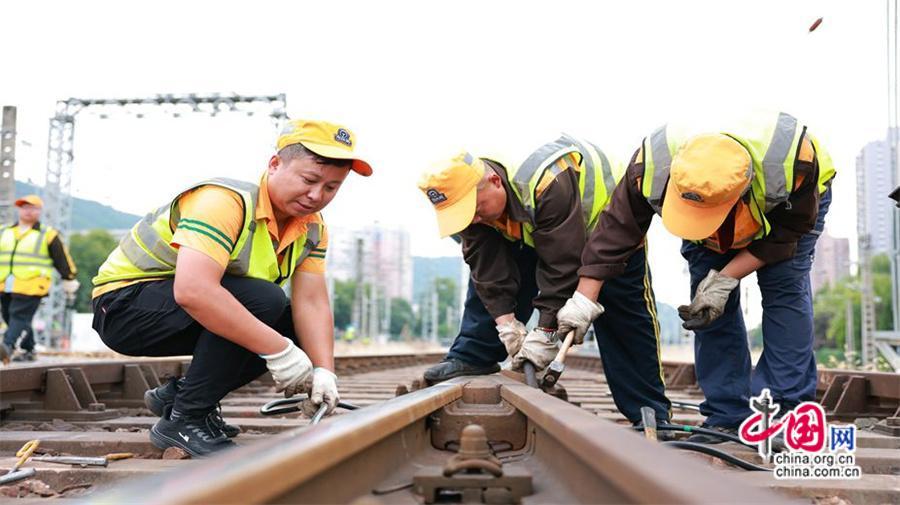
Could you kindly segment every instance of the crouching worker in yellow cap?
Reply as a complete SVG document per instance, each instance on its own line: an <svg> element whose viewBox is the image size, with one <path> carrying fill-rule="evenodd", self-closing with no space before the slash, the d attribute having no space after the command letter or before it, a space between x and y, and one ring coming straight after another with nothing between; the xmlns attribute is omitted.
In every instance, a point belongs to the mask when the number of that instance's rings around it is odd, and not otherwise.
<svg viewBox="0 0 900 505"><path fill-rule="evenodd" d="M659 128L643 141L583 252L578 293L594 301L623 270L623 266L643 240L654 214L660 214L667 230L684 239L681 251L690 267L692 303L678 308L686 329L695 331L695 372L706 399L701 405L706 427L732 433L751 412L747 398L768 387L784 413L800 402L815 399L816 365L813 350L813 314L809 275L814 247L831 200L830 183L836 172L829 156L801 122L787 113L759 114L745 123L710 133L696 134L670 125ZM751 377L751 363L740 306L739 280L755 270L762 295L764 351ZM579 327L574 297L558 314L560 328ZM703 443L715 443L722 439L696 433L690 440Z"/></svg>
<svg viewBox="0 0 900 505"><path fill-rule="evenodd" d="M489 374L499 370L498 363L510 355L513 369L521 369L527 360L541 371L555 358L565 333L558 331L556 314L576 286L581 251L587 236L605 207L623 170L592 143L565 135L514 162L495 157L477 158L465 152L437 166L422 177L418 185L435 207L441 236L460 234L464 258L472 270L460 331L444 361L427 371L424 378L432 383L463 375ZM634 423L641 421L640 407L652 406L661 422L669 419L669 402L665 396L658 354L658 328L647 266L642 251L627 262L626 275L613 282L607 296L599 301L583 299L580 303L587 323L597 319L596 332L606 374L617 406ZM528 332L524 326L536 308L539 314L537 327ZM576 332L575 343L582 343L587 327Z"/></svg>
<svg viewBox="0 0 900 505"><path fill-rule="evenodd" d="M37 195L27 195L15 201L18 212L18 222L0 229L0 279L5 284L0 299L3 319L7 326L3 341L0 345L0 357L5 361L15 349L17 340L23 352L14 356L13 361L35 361L32 320L43 298L49 293L53 269L57 270L62 278L62 289L69 301L73 301L79 287L79 281L75 278L77 270L57 230L39 221L44 201Z"/></svg>
<svg viewBox="0 0 900 505"><path fill-rule="evenodd" d="M369 165L354 154L355 138L347 129L326 122L297 120L289 122L277 140L277 149L257 184L224 178L202 181L177 194L171 201L146 216L124 237L94 277L93 326L109 348L127 355L144 356L194 355L187 375L145 394L146 406L161 418L150 431L150 439L158 448L179 447L193 456L202 456L233 446L229 438L238 435L239 428L225 424L216 406L225 395L257 378L268 369L283 394L309 393L303 411L314 412L324 401L331 412L339 401L333 358L333 321L324 274L328 238L320 210L332 201L351 169L364 177L373 173ZM291 297L288 301L281 286L291 279Z"/></svg>

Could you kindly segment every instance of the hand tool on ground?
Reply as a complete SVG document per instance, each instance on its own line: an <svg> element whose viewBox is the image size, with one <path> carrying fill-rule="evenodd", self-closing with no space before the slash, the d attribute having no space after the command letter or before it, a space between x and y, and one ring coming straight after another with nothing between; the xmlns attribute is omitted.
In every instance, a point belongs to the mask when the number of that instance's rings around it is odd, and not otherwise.
<svg viewBox="0 0 900 505"><path fill-rule="evenodd" d="M537 389L539 386L536 376L536 372L535 365L531 362L526 360L523 365L523 371L525 376L525 380L526 384Z"/></svg>
<svg viewBox="0 0 900 505"><path fill-rule="evenodd" d="M654 442L658 440L656 418L654 410L650 406L645 406L640 409L645 438Z"/></svg>
<svg viewBox="0 0 900 505"><path fill-rule="evenodd" d="M575 336L574 331L570 331L563 342L555 358L547 368L541 383L541 389L546 391L553 387L557 382L560 376L565 369L565 358L568 351L571 346Z"/></svg>
<svg viewBox="0 0 900 505"><path fill-rule="evenodd" d="M269 402L260 408L260 414L265 415L276 415L301 411L299 404L307 399L307 395L299 395L294 397L279 399ZM337 406L348 410L356 410L362 407L353 404L341 401Z"/></svg>
<svg viewBox="0 0 900 505"><path fill-rule="evenodd" d="M33 476L35 472L34 468L19 470L22 465L30 458L41 442L36 439L26 442L15 454L19 458L10 470L4 476L0 477L0 484L12 482Z"/></svg>
<svg viewBox="0 0 900 505"><path fill-rule="evenodd" d="M328 405L324 402L320 404L320 405L315 414L311 419L310 425L315 425L319 423L325 415L328 409Z"/></svg>
<svg viewBox="0 0 900 505"><path fill-rule="evenodd" d="M38 456L31 458L33 461L38 461L47 463L64 464L83 467L92 466L99 466L106 467L108 464L108 459L105 457L91 457L69 456Z"/></svg>

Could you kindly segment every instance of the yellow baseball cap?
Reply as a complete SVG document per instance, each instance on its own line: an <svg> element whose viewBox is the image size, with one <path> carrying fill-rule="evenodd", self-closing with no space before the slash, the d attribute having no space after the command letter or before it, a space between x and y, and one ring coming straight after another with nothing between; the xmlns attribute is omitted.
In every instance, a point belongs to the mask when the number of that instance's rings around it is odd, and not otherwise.
<svg viewBox="0 0 900 505"><path fill-rule="evenodd" d="M16 200L15 202L15 206L20 207L23 205L28 204L33 205L37 207L42 208L44 204L42 199L38 196L34 194L30 194Z"/></svg>
<svg viewBox="0 0 900 505"><path fill-rule="evenodd" d="M353 151L356 138L350 130L341 126L323 121L307 120L302 119L289 121L282 130L277 140L276 145L279 151L288 145L300 144L320 156L328 158L352 160L351 169L362 176L369 176L373 172L371 166L365 161L354 155Z"/></svg>
<svg viewBox="0 0 900 505"><path fill-rule="evenodd" d="M434 205L437 216L440 236L445 237L458 233L470 225L474 217L476 208L477 186L485 172L484 162L466 152L462 152L450 159L442 161L424 173L418 182L418 186Z"/></svg>
<svg viewBox="0 0 900 505"><path fill-rule="evenodd" d="M691 138L681 148L673 158L662 211L662 221L667 230L677 236L687 240L699 240L709 237L720 227L734 205L750 185L753 172L751 155L740 143L725 134L703 134Z"/></svg>

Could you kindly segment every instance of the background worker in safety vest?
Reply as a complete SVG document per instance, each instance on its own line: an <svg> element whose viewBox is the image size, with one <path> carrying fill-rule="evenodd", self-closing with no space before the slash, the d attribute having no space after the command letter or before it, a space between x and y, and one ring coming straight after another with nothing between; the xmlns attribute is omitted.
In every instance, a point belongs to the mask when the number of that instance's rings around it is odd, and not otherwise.
<svg viewBox="0 0 900 505"><path fill-rule="evenodd" d="M111 254L94 278L93 327L110 348L126 355L147 356L194 355L186 377L147 392L145 400L149 409L161 417L149 434L156 447L179 447L196 457L234 445L228 438L238 435L239 428L225 424L216 406L224 396L270 370L278 391L288 396L307 391L310 396L303 404L304 413L313 414L324 401L330 413L339 401L333 358L333 320L324 273L328 238L321 211L336 195L350 170L367 177L372 168L354 154L355 138L347 129L326 122L298 120L289 122L277 140L277 153L271 157L257 185L229 179L211 179L188 188L138 223ZM291 297L288 301L282 287L291 278Z"/></svg>
<svg viewBox="0 0 900 505"><path fill-rule="evenodd" d="M418 185L434 205L441 236L460 234L464 258L472 270L460 331L444 361L427 371L424 378L432 383L463 375L490 374L499 370L498 363L510 355L513 369L521 369L526 359L542 370L554 359L565 333L557 330L556 312L572 294L576 284L581 252L587 236L610 197L623 170L593 144L564 135L517 162L493 158L475 158L466 152L443 163L422 177ZM617 406L634 424L641 420L640 407L651 406L661 422L668 420L670 403L665 395L662 370L659 360L659 333L652 288L643 248L629 260L623 276L611 283L600 303L584 300L584 306L592 319L599 317L595 328L605 373ZM528 321L535 307L539 313L538 325L528 333L523 323ZM585 331L577 332L575 342L582 343Z"/></svg>
<svg viewBox="0 0 900 505"><path fill-rule="evenodd" d="M681 253L690 265L692 303L678 308L686 329L695 331L695 362L697 378L705 396L700 412L707 416L704 426L732 433L750 413L748 397L768 387L785 413L799 402L815 399L816 365L813 350L813 315L809 275L815 243L824 226L824 218L831 200L830 182L836 173L829 156L802 124L786 113L773 113L750 119L746 124L712 133L693 134L668 125L658 129L643 141L583 251L578 292L558 313L560 330L586 327L592 315L581 309L576 297L593 300L602 295L643 241L654 213L661 215L664 226L672 233L684 239ZM752 375L746 330L740 308L739 280L755 270L762 295L764 351ZM718 438L697 434L690 438L697 442L719 442Z"/></svg>
<svg viewBox="0 0 900 505"><path fill-rule="evenodd" d="M77 271L56 229L39 222L43 201L36 195L28 195L15 201L18 211L18 221L2 229L0 233L0 276L4 281L4 288L0 298L3 319L7 326L0 355L9 356L15 349L16 342L21 338L20 344L23 354L14 356L13 360L31 361L35 360L32 319L40 304L41 299L48 294L52 281L52 272L55 267L63 279L62 288L69 300L73 300L80 284L75 278Z"/></svg>

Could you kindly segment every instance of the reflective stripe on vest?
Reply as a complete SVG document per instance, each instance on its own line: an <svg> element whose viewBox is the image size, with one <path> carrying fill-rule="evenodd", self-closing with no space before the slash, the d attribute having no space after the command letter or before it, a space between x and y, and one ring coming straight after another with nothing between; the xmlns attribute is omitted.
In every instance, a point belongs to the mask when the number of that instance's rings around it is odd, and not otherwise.
<svg viewBox="0 0 900 505"><path fill-rule="evenodd" d="M786 181L793 180L793 158L788 157L796 151L799 140L798 124L797 119L783 112L778 114L770 139L765 140L748 137L740 133L740 127L733 132L727 131L722 133L730 136L746 148L753 159L755 165L761 166L763 178L753 177L753 184L759 186L764 190L765 212L788 200L790 193ZM661 202L664 195L673 157L688 138L670 139L669 125L664 125L653 132L644 144L645 170L642 186L643 192L656 213L661 214ZM754 146L765 145L765 151L760 160Z"/></svg>
<svg viewBox="0 0 900 505"><path fill-rule="evenodd" d="M568 154L577 152L577 148L563 137L542 146L526 158L511 175L510 184L528 214L533 226L535 217L534 190L537 184L532 185L533 180L539 180L543 170L563 156ZM505 164L503 165L509 175L510 171ZM558 167L555 173L559 173Z"/></svg>
<svg viewBox="0 0 900 505"><path fill-rule="evenodd" d="M49 254L49 243L47 238L52 228L43 224L39 230L30 229L17 239L15 235L17 226L13 225L3 229L0 235L0 280L4 279L11 274L20 279L26 280L41 276L46 277L52 277L53 261Z"/></svg>
<svg viewBox="0 0 900 505"><path fill-rule="evenodd" d="M287 249L288 253L279 261L268 233L255 233L259 225L255 218L259 189L255 184L223 178L217 178L202 182L182 192L168 205L146 215L120 242L119 246L101 267L93 283L99 285L113 281L174 275L177 258L177 249L169 245L174 232L170 224L180 221L180 212L177 203L180 197L190 190L209 185L219 186L238 193L242 200L244 209L243 225L229 256L225 271L229 275L259 278L281 283L290 276L294 267L302 262L318 244L322 233L320 223L308 223L306 234L297 238L303 245L293 244Z"/></svg>
<svg viewBox="0 0 900 505"><path fill-rule="evenodd" d="M511 184L513 196L521 203L528 213L530 221L522 223L522 239L527 244L533 246L532 233L535 224L534 217L535 208L534 199L539 184L546 171L556 175L565 170L556 163L562 158L571 154L578 158L578 166L571 167L578 172L578 188L586 230L590 230L595 226L598 216L609 200L617 182L625 171L614 169L613 164L603 151L593 143L564 134L558 139L543 146L530 154L522 164L518 165L489 157L503 167ZM517 167L511 170L510 166Z"/></svg>

